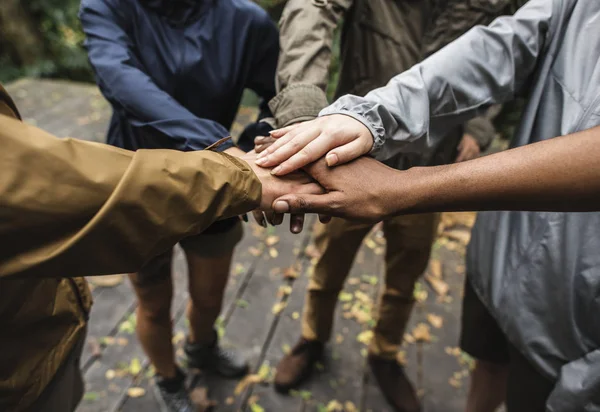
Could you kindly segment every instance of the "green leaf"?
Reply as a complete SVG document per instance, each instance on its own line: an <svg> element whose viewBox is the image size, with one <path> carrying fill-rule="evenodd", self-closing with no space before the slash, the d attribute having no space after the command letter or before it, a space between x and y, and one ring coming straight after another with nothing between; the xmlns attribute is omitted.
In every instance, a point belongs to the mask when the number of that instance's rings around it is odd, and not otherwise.
<svg viewBox="0 0 600 412"><path fill-rule="evenodd" d="M351 293L345 292L341 292L339 295L339 300L342 302L348 302L352 301L354 295Z"/></svg>
<svg viewBox="0 0 600 412"><path fill-rule="evenodd" d="M251 412L265 412L264 408L258 404L256 403L254 403L250 405Z"/></svg>
<svg viewBox="0 0 600 412"><path fill-rule="evenodd" d="M83 399L87 401L94 401L98 399L99 398L99 394L96 392L86 392L84 395Z"/></svg>
<svg viewBox="0 0 600 412"><path fill-rule="evenodd" d="M242 299L238 299L236 302L236 306L237 306L243 309L247 308L249 305L249 304L246 300Z"/></svg>
<svg viewBox="0 0 600 412"><path fill-rule="evenodd" d="M137 357L132 359L129 366L129 373L135 376L137 375L141 372L142 366L140 361Z"/></svg>

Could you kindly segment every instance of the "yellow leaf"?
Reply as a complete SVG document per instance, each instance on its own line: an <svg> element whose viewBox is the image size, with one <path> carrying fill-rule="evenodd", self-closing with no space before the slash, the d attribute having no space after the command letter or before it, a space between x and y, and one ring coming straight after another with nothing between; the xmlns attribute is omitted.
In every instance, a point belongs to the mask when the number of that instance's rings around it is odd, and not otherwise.
<svg viewBox="0 0 600 412"><path fill-rule="evenodd" d="M262 382L262 378L257 374L249 374L251 375L246 375L237 385L234 391L235 396L239 396L244 390L244 389L250 385Z"/></svg>
<svg viewBox="0 0 600 412"><path fill-rule="evenodd" d="M270 248L269 250L269 254L271 257L272 258L277 258L279 254L277 250L274 248Z"/></svg>
<svg viewBox="0 0 600 412"><path fill-rule="evenodd" d="M137 358L133 358L130 363L129 370L130 373L135 376L136 375L138 375L141 371L142 368L140 360Z"/></svg>
<svg viewBox="0 0 600 412"><path fill-rule="evenodd" d="M225 399L225 404L228 405L233 405L234 401L234 398L230 396Z"/></svg>
<svg viewBox="0 0 600 412"><path fill-rule="evenodd" d="M133 388L129 388L127 392L128 396L132 398L138 398L144 396L146 392L144 388L138 387L131 387Z"/></svg>
<svg viewBox="0 0 600 412"><path fill-rule="evenodd" d="M373 239L369 237L370 238L365 239L365 244L369 249L373 249L377 248L377 244L376 243Z"/></svg>
<svg viewBox="0 0 600 412"><path fill-rule="evenodd" d="M371 304L372 302L371 298L365 293L359 290L354 292L354 297L355 295L356 299L363 303L367 304Z"/></svg>
<svg viewBox="0 0 600 412"><path fill-rule="evenodd" d="M427 315L427 319L432 326L438 329L442 327L443 325L443 318L440 316L433 314L431 314L431 313Z"/></svg>
<svg viewBox="0 0 600 412"><path fill-rule="evenodd" d="M281 297L290 295L292 291L292 287L288 285L281 285L278 292L278 296Z"/></svg>
<svg viewBox="0 0 600 412"><path fill-rule="evenodd" d="M415 343L415 338L409 333L405 333L404 336L403 340L409 344Z"/></svg>
<svg viewBox="0 0 600 412"><path fill-rule="evenodd" d="M430 342L431 340L430 329L428 325L424 323L420 323L413 329L412 334L415 340L419 342Z"/></svg>
<svg viewBox="0 0 600 412"><path fill-rule="evenodd" d="M320 257L320 253L314 244L311 244L307 246L304 252L307 257L312 258L316 258Z"/></svg>
<svg viewBox="0 0 600 412"><path fill-rule="evenodd" d="M346 412L358 412L358 410L356 406L352 402L348 401L344 403L345 411Z"/></svg>
<svg viewBox="0 0 600 412"><path fill-rule="evenodd" d="M300 319L300 313L296 312L295 312L293 313L292 314L292 319L296 320Z"/></svg>
<svg viewBox="0 0 600 412"><path fill-rule="evenodd" d="M339 300L343 302L348 302L352 300L353 299L353 295L351 293L345 292L341 292L339 295Z"/></svg>
<svg viewBox="0 0 600 412"><path fill-rule="evenodd" d="M106 371L105 377L107 380L111 380L115 378L116 374L116 372L114 370L110 369Z"/></svg>
<svg viewBox="0 0 600 412"><path fill-rule="evenodd" d="M272 246L278 243L280 239L279 236L272 235L272 236L267 237L266 242L266 243L268 246Z"/></svg>
<svg viewBox="0 0 600 412"><path fill-rule="evenodd" d="M343 406L339 401L335 400L331 400L327 405L326 407L326 411L329 412L343 412Z"/></svg>
<svg viewBox="0 0 600 412"><path fill-rule="evenodd" d="M294 267L290 267L286 269L284 273L284 278L286 279L290 279L292 280L297 278L299 274L298 269L297 271Z"/></svg>
<svg viewBox="0 0 600 412"><path fill-rule="evenodd" d="M344 340L344 339L343 335L339 334L337 334L335 340L337 344L341 344Z"/></svg>
<svg viewBox="0 0 600 412"><path fill-rule="evenodd" d="M436 259L431 259L430 264L430 271L431 276L437 279L442 279L442 266L441 261L440 261Z"/></svg>
<svg viewBox="0 0 600 412"><path fill-rule="evenodd" d="M452 378L449 378L449 384L455 388L460 388L462 386L461 382L454 378L455 377L450 377Z"/></svg>
<svg viewBox="0 0 600 412"><path fill-rule="evenodd" d="M357 337L357 341L362 343L366 345L369 345L374 335L372 330L368 330L361 332Z"/></svg>
<svg viewBox="0 0 600 412"><path fill-rule="evenodd" d="M377 247L374 251L375 255L377 255L379 256L384 254L385 250L385 248L383 247Z"/></svg>
<svg viewBox="0 0 600 412"><path fill-rule="evenodd" d="M128 339L126 338L122 338L122 337L117 339L117 344L120 346L126 346L128 343Z"/></svg>
<svg viewBox="0 0 600 412"><path fill-rule="evenodd" d="M358 285L360 282L359 278L353 277L348 280L348 284L354 286L354 285Z"/></svg>
<svg viewBox="0 0 600 412"><path fill-rule="evenodd" d="M179 331L173 336L172 341L173 344L176 345L180 342L184 341L185 339L185 334L181 331Z"/></svg>
<svg viewBox="0 0 600 412"><path fill-rule="evenodd" d="M449 290L449 288L448 284L444 281L440 279L434 277L426 273L425 278L425 279L439 296L446 296Z"/></svg>
<svg viewBox="0 0 600 412"><path fill-rule="evenodd" d="M279 302L273 306L272 311L273 314L276 315L280 314L287 305L287 303L285 302Z"/></svg>
<svg viewBox="0 0 600 412"><path fill-rule="evenodd" d="M262 250L256 247L250 247L248 250L250 254L256 257L260 255L262 252Z"/></svg>

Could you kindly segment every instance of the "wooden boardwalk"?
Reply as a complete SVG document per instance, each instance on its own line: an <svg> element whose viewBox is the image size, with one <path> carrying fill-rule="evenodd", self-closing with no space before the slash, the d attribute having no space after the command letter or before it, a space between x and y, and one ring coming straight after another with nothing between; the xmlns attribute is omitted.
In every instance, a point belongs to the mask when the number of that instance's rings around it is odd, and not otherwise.
<svg viewBox="0 0 600 412"><path fill-rule="evenodd" d="M277 395L269 384L275 364L299 337L301 313L305 291L315 258L311 223L301 235L291 235L284 226L264 229L248 223L245 237L237 249L218 327L225 343L243 350L251 361L253 376L242 383L209 377L209 393L218 403L217 411L348 411L390 412L365 364L366 346L372 321L370 315L358 322L351 314L350 308L357 300L374 313L382 279L385 239L376 227L364 241L338 306L334 336L327 352L327 360L319 368L312 381L290 396ZM460 321L460 305L464 272L463 258L473 214L446 214L442 221L445 230L434 246L432 262L424 279L420 281L415 294L419 302L413 314L401 355L411 378L418 388L426 412L457 412L463 410L470 360L457 349ZM135 411L151 412L157 410L156 402L149 388L152 371L134 334L136 302L129 282L125 279L112 287L95 287L93 293L95 302L91 315L88 340L82 361L87 387L86 397L79 408L80 412ZM9 85L8 90L15 98L25 120L61 137L68 136L97 141L103 141L110 109L95 87L65 82L26 80ZM174 267L176 290L172 310L175 325L174 338L180 358L186 329L184 310L187 298L186 283L187 274L181 250L177 249ZM242 109L234 133L256 113L253 109Z"/></svg>

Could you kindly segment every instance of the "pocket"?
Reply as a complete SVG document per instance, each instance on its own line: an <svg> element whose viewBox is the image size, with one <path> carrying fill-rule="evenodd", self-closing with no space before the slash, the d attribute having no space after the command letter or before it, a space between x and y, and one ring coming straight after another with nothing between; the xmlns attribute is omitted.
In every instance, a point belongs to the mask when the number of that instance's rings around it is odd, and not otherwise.
<svg viewBox="0 0 600 412"><path fill-rule="evenodd" d="M511 0L468 0L469 5L472 9L488 13L497 14L506 8L511 4Z"/></svg>

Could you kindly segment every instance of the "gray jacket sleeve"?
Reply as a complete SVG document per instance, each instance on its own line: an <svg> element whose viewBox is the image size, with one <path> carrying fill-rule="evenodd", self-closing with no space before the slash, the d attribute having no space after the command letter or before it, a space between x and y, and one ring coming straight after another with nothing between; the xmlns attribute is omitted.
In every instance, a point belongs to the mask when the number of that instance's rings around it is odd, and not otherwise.
<svg viewBox="0 0 600 412"><path fill-rule="evenodd" d="M547 410L550 412L600 412L600 349L592 352L581 358L567 364L563 366L560 373L558 382L550 396L547 403Z"/></svg>
<svg viewBox="0 0 600 412"><path fill-rule="evenodd" d="M393 78L385 87L374 90L363 98L348 94L320 112L320 116L337 113L349 115L364 123L370 130L374 138L373 154L380 160L385 160L403 152L415 152L427 155L434 149L447 130L485 112L491 105L508 101L528 83L535 69L537 60L550 40L553 25L552 18L562 0L532 0L514 15L498 18L488 27L478 26L411 69Z"/></svg>

